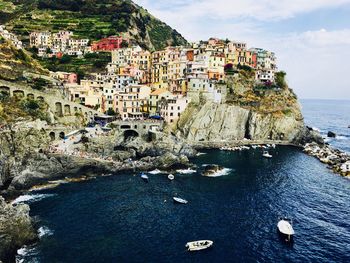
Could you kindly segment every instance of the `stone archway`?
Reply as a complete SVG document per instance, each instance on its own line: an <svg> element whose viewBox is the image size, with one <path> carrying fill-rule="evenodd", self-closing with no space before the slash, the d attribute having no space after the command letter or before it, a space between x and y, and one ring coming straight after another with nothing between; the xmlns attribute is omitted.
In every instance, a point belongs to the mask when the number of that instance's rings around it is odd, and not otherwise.
<svg viewBox="0 0 350 263"><path fill-rule="evenodd" d="M13 96L17 98L17 99L21 99L25 97L25 95L24 91L20 90L17 90L13 91Z"/></svg>
<svg viewBox="0 0 350 263"><path fill-rule="evenodd" d="M64 104L64 115L71 115L71 110L70 105L66 104L65 106Z"/></svg>
<svg viewBox="0 0 350 263"><path fill-rule="evenodd" d="M53 141L56 139L55 131L54 133L53 131L49 133L49 136L52 142Z"/></svg>
<svg viewBox="0 0 350 263"><path fill-rule="evenodd" d="M1 97L10 96L10 88L6 86L0 86L0 95Z"/></svg>
<svg viewBox="0 0 350 263"><path fill-rule="evenodd" d="M64 132L60 132L59 134L59 138L62 139L66 138L65 137L65 133Z"/></svg>
<svg viewBox="0 0 350 263"><path fill-rule="evenodd" d="M35 99L34 94L30 93L28 94L27 95L27 99L32 100L34 100Z"/></svg>
<svg viewBox="0 0 350 263"><path fill-rule="evenodd" d="M55 105L56 110L55 112L57 116L62 117L63 115L62 103L60 102L56 102Z"/></svg>
<svg viewBox="0 0 350 263"><path fill-rule="evenodd" d="M127 140L131 140L137 137L139 137L139 133L137 131L130 129L129 130L125 130L123 134L125 142Z"/></svg>

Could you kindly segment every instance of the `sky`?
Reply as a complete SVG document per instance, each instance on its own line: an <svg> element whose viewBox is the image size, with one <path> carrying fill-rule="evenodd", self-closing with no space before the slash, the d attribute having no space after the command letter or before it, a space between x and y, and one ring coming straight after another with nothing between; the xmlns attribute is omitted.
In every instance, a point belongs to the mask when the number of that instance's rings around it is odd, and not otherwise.
<svg viewBox="0 0 350 263"><path fill-rule="evenodd" d="M135 2L146 9L152 14L175 29L191 42L207 39L213 37L247 42L248 47L261 47L275 52L277 57L279 69L287 72L287 78L289 85L297 94L299 98L306 99L310 98L319 99L350 99L350 0L135 0Z"/></svg>

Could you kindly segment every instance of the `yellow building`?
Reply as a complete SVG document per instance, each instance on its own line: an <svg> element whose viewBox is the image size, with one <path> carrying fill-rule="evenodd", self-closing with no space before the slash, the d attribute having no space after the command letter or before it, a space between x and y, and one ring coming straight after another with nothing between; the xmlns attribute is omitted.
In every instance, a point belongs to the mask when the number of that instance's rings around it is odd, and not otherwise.
<svg viewBox="0 0 350 263"><path fill-rule="evenodd" d="M151 91L150 87L143 85L130 85L130 86L123 88L123 90L115 95L114 100L114 109L119 112L123 120L128 119L138 119L143 117L148 111L148 101Z"/></svg>
<svg viewBox="0 0 350 263"><path fill-rule="evenodd" d="M159 101L166 99L168 99L174 97L174 96L171 92L164 88L162 88L154 91L150 94L149 103L149 114L152 115L159 113Z"/></svg>

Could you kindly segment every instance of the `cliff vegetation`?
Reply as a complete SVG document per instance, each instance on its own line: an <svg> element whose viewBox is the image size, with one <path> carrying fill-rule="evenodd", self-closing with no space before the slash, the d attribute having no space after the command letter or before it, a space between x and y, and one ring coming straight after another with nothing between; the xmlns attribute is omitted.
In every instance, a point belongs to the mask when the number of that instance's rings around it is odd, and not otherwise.
<svg viewBox="0 0 350 263"><path fill-rule="evenodd" d="M77 37L97 40L110 35L122 34L128 37L133 41L143 47L150 49L161 49L169 45L184 45L188 43L178 32L148 13L148 11L128 0L20 0L0 0L0 6L6 4L7 8L0 11L0 22L6 24L12 32L22 37L23 42L28 42L28 36L31 31L36 31L49 30L55 32L62 30L69 30L73 31Z"/></svg>

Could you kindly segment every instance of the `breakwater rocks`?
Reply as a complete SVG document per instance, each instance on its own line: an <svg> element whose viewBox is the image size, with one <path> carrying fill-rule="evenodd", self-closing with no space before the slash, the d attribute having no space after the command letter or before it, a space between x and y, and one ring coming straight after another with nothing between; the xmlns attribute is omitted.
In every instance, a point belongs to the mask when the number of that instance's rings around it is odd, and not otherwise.
<svg viewBox="0 0 350 263"><path fill-rule="evenodd" d="M339 174L343 176L350 177L350 156L347 154L337 149L332 148L328 145L322 145L315 143L307 143L304 147L304 152L319 159L321 162L327 164L334 172Z"/></svg>
<svg viewBox="0 0 350 263"><path fill-rule="evenodd" d="M7 262L15 262L15 257L17 250L24 245L28 244L35 241L37 237L32 221L29 215L29 206L24 204L14 205L6 203L4 199L0 195L0 261Z"/></svg>

